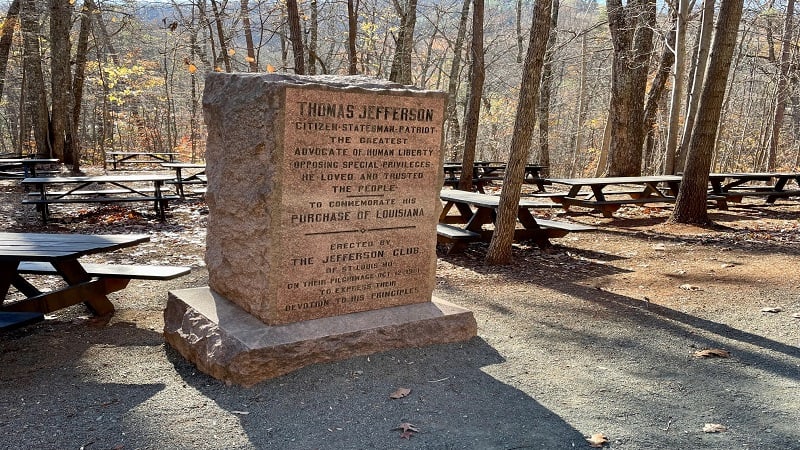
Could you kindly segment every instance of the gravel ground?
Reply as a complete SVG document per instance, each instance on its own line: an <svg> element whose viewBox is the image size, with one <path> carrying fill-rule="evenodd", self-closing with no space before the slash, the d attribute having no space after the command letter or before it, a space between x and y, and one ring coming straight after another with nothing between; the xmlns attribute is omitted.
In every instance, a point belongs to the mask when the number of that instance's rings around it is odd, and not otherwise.
<svg viewBox="0 0 800 450"><path fill-rule="evenodd" d="M41 227L34 211L16 211L13 188L2 184L3 228L17 231L148 232L152 242L107 257L112 260L194 265L192 275L168 282L133 281L128 288L111 296L119 312L107 323L93 320L80 305L56 313L42 323L0 335L0 448L87 449L373 449L556 449L591 448L586 438L602 432L610 449L800 449L800 318L800 230L800 206L738 206L713 217L731 229L716 231L662 225L668 209L623 208L614 220L571 211L566 218L600 226L599 232L567 235L549 253L523 245L516 248L512 266L490 267L481 263L487 246L478 244L457 257L440 254L435 295L474 310L480 336L464 343L388 352L305 368L249 388L228 385L202 374L163 342L163 312L168 290L207 284L202 261L205 206L191 201L172 209L169 223L160 225L146 208L130 210L107 208L74 211L78 219ZM731 357L701 358L694 354L702 349L725 349ZM411 390L403 399L389 398L400 387ZM725 431L703 432L705 424L721 424ZM411 423L415 431L401 429Z"/></svg>

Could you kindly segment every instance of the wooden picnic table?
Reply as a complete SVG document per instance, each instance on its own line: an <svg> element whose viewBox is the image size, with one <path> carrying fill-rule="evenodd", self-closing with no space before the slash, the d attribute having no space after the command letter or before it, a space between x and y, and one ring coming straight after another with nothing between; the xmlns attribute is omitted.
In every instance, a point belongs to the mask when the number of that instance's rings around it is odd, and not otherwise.
<svg viewBox="0 0 800 450"><path fill-rule="evenodd" d="M2 158L0 161L0 177L11 178L24 178L37 176L39 166L59 163L59 160L55 158Z"/></svg>
<svg viewBox="0 0 800 450"><path fill-rule="evenodd" d="M56 203L105 203L128 202L152 202L157 214L161 220L165 220L165 211L168 206L168 201L179 199L177 195L166 195L162 188L165 183L173 179L171 175L145 174L136 175L111 175L68 177L32 177L23 179L21 183L25 186L33 186L35 190L28 195L34 198L23 199L22 204L35 204L41 213L42 219L46 223L49 217L49 205ZM138 184L145 184L153 187L142 187ZM65 190L53 190L54 186ZM98 190L95 186L102 186Z"/></svg>
<svg viewBox="0 0 800 450"><path fill-rule="evenodd" d="M727 209L727 201L736 202L741 202L744 196L755 196L766 197L766 203L772 204L779 198L784 198L800 196L800 173L760 172L762 173L709 173L709 182L711 186L709 195L717 198L720 209ZM787 184L792 181L798 186L794 189L787 189Z"/></svg>
<svg viewBox="0 0 800 450"><path fill-rule="evenodd" d="M12 327L17 320L23 324L42 319L44 314L83 302L96 315L106 315L114 312L114 307L106 295L125 288L131 279L171 279L188 273L190 269L186 267L160 266L105 265L83 263L79 258L86 255L104 253L133 246L149 241L148 235L93 235L71 234L15 233L0 232L0 292L3 327ZM31 274L52 274L61 276L66 283L66 287L50 291L43 291L34 286L25 276ZM12 285L27 298L15 301L8 301L9 290Z"/></svg>
<svg viewBox="0 0 800 450"><path fill-rule="evenodd" d="M461 251L467 243L480 240L489 241L494 231L483 227L495 222L500 199L498 196L458 190L442 189L439 196L445 203L439 219L437 231L440 242L452 244L449 253ZM531 213L531 209L558 207L558 205L551 202L545 203L528 199L520 199L517 218L523 228L515 230L514 241L533 240L541 249L551 246L549 239L561 237L572 231L591 231L594 227L568 222L537 218ZM465 224L464 228L452 226L452 224ZM455 208L456 214L449 214Z"/></svg>
<svg viewBox="0 0 800 450"><path fill-rule="evenodd" d="M674 203L682 177L677 175L661 175L659 176L622 177L576 178L548 178L549 183L569 186L569 192L565 195L552 195L553 201L561 203L565 210L572 206L577 206L590 208L600 211L604 217L610 217L623 205L629 204ZM591 193L581 194L587 187ZM665 186L663 191L661 185Z"/></svg>
<svg viewBox="0 0 800 450"><path fill-rule="evenodd" d="M119 152L114 151L110 152L106 152L106 162L112 164L113 170L117 170L117 166L125 163L150 164L159 164L165 162L175 162L175 158L180 154L172 152Z"/></svg>
<svg viewBox="0 0 800 450"><path fill-rule="evenodd" d="M177 192L181 199L185 199L184 186L186 184L207 184L207 179L205 176L206 165L199 163L184 163L179 162L175 163L162 163L160 166L175 170L175 179L170 182L175 184ZM188 172L184 176L183 169Z"/></svg>

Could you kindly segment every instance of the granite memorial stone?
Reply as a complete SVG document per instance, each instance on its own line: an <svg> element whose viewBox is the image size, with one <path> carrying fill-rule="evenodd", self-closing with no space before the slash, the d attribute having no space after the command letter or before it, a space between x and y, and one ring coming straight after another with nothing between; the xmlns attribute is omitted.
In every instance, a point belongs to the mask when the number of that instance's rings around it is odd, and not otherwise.
<svg viewBox="0 0 800 450"><path fill-rule="evenodd" d="M394 348L464 340L477 334L472 313L432 297L436 265L436 226L442 205L437 194L442 184L442 131L446 96L441 92L423 91L363 77L314 77L243 74L211 74L207 79L203 102L208 134L206 157L208 184L206 198L209 208L206 258L210 287L171 292L165 314L165 337L198 366L216 377L247 385L313 363Z"/></svg>

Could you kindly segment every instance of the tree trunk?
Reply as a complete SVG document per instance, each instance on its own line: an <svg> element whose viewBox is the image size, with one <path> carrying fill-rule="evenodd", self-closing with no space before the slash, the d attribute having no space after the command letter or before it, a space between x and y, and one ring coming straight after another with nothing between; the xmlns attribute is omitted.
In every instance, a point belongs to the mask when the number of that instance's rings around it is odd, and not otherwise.
<svg viewBox="0 0 800 450"><path fill-rule="evenodd" d="M674 167L672 172L667 171L666 173L675 173L684 170L686 161L686 154L697 114L697 107L699 103L700 91L705 75L708 62L710 45L713 33L715 0L704 0L702 16L702 22L697 41L697 46L692 65L690 85L686 110L680 144L676 151Z"/></svg>
<svg viewBox="0 0 800 450"><path fill-rule="evenodd" d="M517 52L517 63L521 64L523 63L524 47L524 38L522 28L522 0L517 0L516 7L516 22Z"/></svg>
<svg viewBox="0 0 800 450"><path fill-rule="evenodd" d="M73 107L71 121L71 148L73 164L71 172L80 173L80 163L82 151L82 134L78 131L82 129L81 124L82 111L83 91L88 55L88 40L91 29L91 15L94 11L93 6L95 5L90 1L84 1L83 8L80 15L80 27L76 46L75 61L75 66L72 84L73 90L73 99L72 103Z"/></svg>
<svg viewBox="0 0 800 450"><path fill-rule="evenodd" d="M538 120L539 126L539 162L543 167L541 176L549 176L549 171L550 159L549 140L550 99L552 86L552 60L554 51L557 44L557 29L559 10L559 0L552 0L552 7L551 20L549 33L542 71L542 75L540 91L539 112Z"/></svg>
<svg viewBox="0 0 800 450"><path fill-rule="evenodd" d="M701 95L696 124L692 134L687 154L687 163L670 222L706 225L711 224L707 211L707 199L708 177L728 78L729 70L736 42L743 6L743 0L722 0L711 50L711 56Z"/></svg>
<svg viewBox="0 0 800 450"><path fill-rule="evenodd" d="M665 154L665 173L671 174L675 172L675 156L677 152L680 118L682 102L684 98L684 79L686 47L686 33L689 10L689 0L678 0L678 9L676 12L676 29L674 41L674 56L675 66L672 79L673 83L670 108L669 120L667 132L667 144Z"/></svg>
<svg viewBox="0 0 800 450"><path fill-rule="evenodd" d="M454 153L460 141L461 133L457 111L457 99L458 89L460 82L460 76L462 57L462 50L466 34L467 23L469 16L469 7L471 0L463 0L459 26L453 50L453 60L450 69L448 85L448 99L446 115L449 126L448 133L448 149Z"/></svg>
<svg viewBox="0 0 800 450"><path fill-rule="evenodd" d="M519 200L526 162L536 121L536 109L544 56L547 45L551 16L551 0L535 0L534 9L529 42L520 89L518 110L516 116L508 164L505 172L495 228L486 256L486 263L491 264L508 264L511 260L512 245L517 221Z"/></svg>
<svg viewBox="0 0 800 450"><path fill-rule="evenodd" d="M245 37L247 56L247 60L249 67L249 71L254 73L259 71L258 64L256 58L255 49L250 19L249 0L241 0L240 11L242 19L243 32ZM191 35L194 35L193 30Z"/></svg>
<svg viewBox="0 0 800 450"><path fill-rule="evenodd" d="M484 0L473 0L473 9L471 53L472 57L470 92L464 122L465 136L461 175L458 188L462 190L471 191L473 186L473 175L481 101L485 76L483 35L484 13Z"/></svg>
<svg viewBox="0 0 800 450"><path fill-rule="evenodd" d="M780 60L778 69L778 81L775 96L775 110L768 147L766 169L768 172L776 170L776 165L779 137L784 118L787 100L789 94L788 83L788 78L791 59L790 51L792 46L794 9L795 0L788 0L781 46Z"/></svg>
<svg viewBox="0 0 800 450"><path fill-rule="evenodd" d="M51 59L51 118L50 122L52 151L55 158L62 160L65 164L70 165L74 163L71 151L65 151L65 145L67 141L68 127L72 110L72 94L70 74L70 35L72 7L68 0L50 0L51 14L50 21Z"/></svg>
<svg viewBox="0 0 800 450"><path fill-rule="evenodd" d="M396 46L395 54L389 77L390 80L401 84L409 85L413 84L411 59L413 52L413 40L416 18L417 0L408 0L404 9L395 1L395 6L401 19L400 29L398 35Z"/></svg>
<svg viewBox="0 0 800 450"><path fill-rule="evenodd" d="M303 40L300 23L300 17L298 7L297 0L287 0L286 3L288 16L289 32L294 58L294 70L296 74L305 74Z"/></svg>
<svg viewBox="0 0 800 450"><path fill-rule="evenodd" d="M664 47L658 69L652 83L649 91L644 110L643 130L646 140L644 161L650 161L649 157L654 151L654 141L653 136L655 132L654 125L659 103L665 89L667 80L672 66L675 61L675 54L672 50L675 48L676 36L676 30L674 26L667 35L665 40Z"/></svg>
<svg viewBox="0 0 800 450"><path fill-rule="evenodd" d="M224 33L222 18L222 14L225 10L221 11L217 4L216 0L210 0L215 21L220 49L219 55L222 59L225 67L225 72L230 73L232 70L228 48Z"/></svg>
<svg viewBox="0 0 800 450"><path fill-rule="evenodd" d="M347 0L348 12L348 73L355 76L358 72L357 65L357 54L356 47L358 24L358 18L359 0Z"/></svg>
<svg viewBox="0 0 800 450"><path fill-rule="evenodd" d="M0 31L0 97L1 99L4 89L8 60L13 40L14 33L18 20L20 5L20 0L13 0L7 12L6 17L2 25L2 31Z"/></svg>
<svg viewBox="0 0 800 450"><path fill-rule="evenodd" d="M316 68L318 40L318 21L317 0L311 0L309 5L310 11L310 28L308 34L308 43L307 47L308 51L308 63L306 69L306 73L309 75L314 75L317 73Z"/></svg>
<svg viewBox="0 0 800 450"><path fill-rule="evenodd" d="M655 26L655 0L636 0L623 7L621 0L609 0L608 5L609 27L611 31L613 48L611 94L609 119L611 123L611 144L608 156L608 176L638 176L641 172L643 143L644 139L642 123L649 62L653 47L652 30Z"/></svg>
<svg viewBox="0 0 800 450"><path fill-rule="evenodd" d="M49 139L48 132L49 122L46 92L42 67L42 57L39 45L39 25L38 18L39 14L36 8L35 0L23 0L20 17L22 29L24 50L24 59L23 63L25 73L26 107L30 125L33 129L35 141L36 154L54 156L49 145ZM20 143L24 145L28 140L30 128L21 129L23 136Z"/></svg>

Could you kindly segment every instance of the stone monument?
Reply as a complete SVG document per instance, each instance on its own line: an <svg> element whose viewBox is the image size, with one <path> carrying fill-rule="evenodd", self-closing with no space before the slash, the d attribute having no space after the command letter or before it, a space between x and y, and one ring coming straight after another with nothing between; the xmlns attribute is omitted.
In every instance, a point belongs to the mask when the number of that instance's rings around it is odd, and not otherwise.
<svg viewBox="0 0 800 450"><path fill-rule="evenodd" d="M391 349L467 340L476 335L476 322L470 311L433 297L436 263L436 226L442 206L438 194L442 184L442 134L446 96L441 92L424 91L364 77L310 77L267 74L213 74L207 77L203 105L208 133L206 156L208 219L206 259L210 286L170 292L165 313L165 339L202 370L228 382L250 385L313 363L329 361Z"/></svg>

